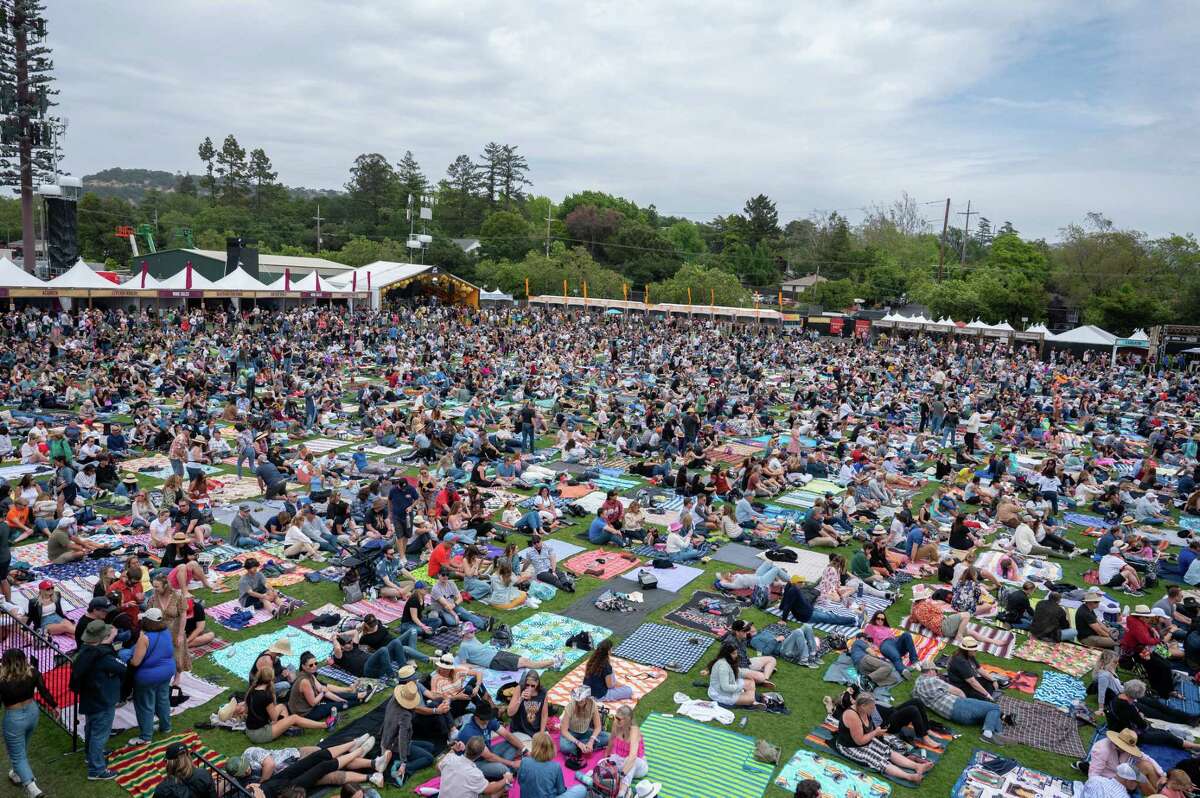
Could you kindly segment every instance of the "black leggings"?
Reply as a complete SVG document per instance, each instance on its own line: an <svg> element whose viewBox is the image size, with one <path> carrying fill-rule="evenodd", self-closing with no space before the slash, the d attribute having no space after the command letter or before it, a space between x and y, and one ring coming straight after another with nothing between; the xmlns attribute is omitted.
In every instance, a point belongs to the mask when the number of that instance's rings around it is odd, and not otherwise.
<svg viewBox="0 0 1200 798"><path fill-rule="evenodd" d="M902 729L911 725L916 738L922 738L930 731L929 720L923 705L917 701L911 700L891 708L879 706L878 710L885 723L885 727L890 734L899 734Z"/></svg>
<svg viewBox="0 0 1200 798"><path fill-rule="evenodd" d="M298 760L275 774L261 786L265 795L271 798L287 787L300 785L307 793L312 791L322 779L338 771L338 763L326 749L321 749Z"/></svg>

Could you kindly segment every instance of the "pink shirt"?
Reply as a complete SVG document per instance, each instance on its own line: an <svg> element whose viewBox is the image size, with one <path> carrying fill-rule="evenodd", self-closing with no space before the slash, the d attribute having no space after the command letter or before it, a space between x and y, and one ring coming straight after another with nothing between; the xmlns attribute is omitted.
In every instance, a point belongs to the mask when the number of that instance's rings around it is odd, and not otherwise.
<svg viewBox="0 0 1200 798"><path fill-rule="evenodd" d="M628 740L625 740L618 737L612 737L612 754L623 759L629 756L630 749ZM644 738L639 740L639 747L637 755L640 758L644 758L645 753Z"/></svg>
<svg viewBox="0 0 1200 798"><path fill-rule="evenodd" d="M876 646L880 646L883 641L894 638L894 632L891 627L871 624L867 624L862 630L864 635L873 642Z"/></svg>

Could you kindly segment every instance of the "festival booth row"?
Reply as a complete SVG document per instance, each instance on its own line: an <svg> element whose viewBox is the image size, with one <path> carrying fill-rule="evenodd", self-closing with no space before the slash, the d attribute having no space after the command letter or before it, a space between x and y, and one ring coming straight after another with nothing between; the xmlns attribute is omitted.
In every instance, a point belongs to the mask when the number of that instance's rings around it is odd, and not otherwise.
<svg viewBox="0 0 1200 798"><path fill-rule="evenodd" d="M783 314L773 309L674 303L648 303L630 300L588 298L573 296L538 295L529 297L528 302L531 306L558 307L574 311L613 315L628 313L644 314L653 318L684 317L704 319L722 322L780 324L790 325L800 323L800 316L793 314Z"/></svg>
<svg viewBox="0 0 1200 798"><path fill-rule="evenodd" d="M358 292L343 284L321 279L313 272L294 282L287 273L275 284L265 284L239 267L215 282L209 280L188 265L172 276L162 279L149 275L145 269L119 284L96 272L81 260L64 273L48 281L43 281L23 270L7 258L0 261L0 297L7 297L14 306L17 299L34 300L56 300L68 309L74 300L86 300L89 306L122 304L130 300L138 302L153 300L159 303L192 300L229 300L237 308L244 299L255 302L274 301L278 304L291 300L340 300L367 299L367 291Z"/></svg>
<svg viewBox="0 0 1200 798"><path fill-rule="evenodd" d="M875 321L873 326L881 330L889 330L900 336L909 336L924 333L995 339L999 341L1007 341L1041 343L1049 332L1040 324L1023 331L1015 329L1007 322L991 325L976 319L970 322L959 322L944 316L936 321L920 315L910 317L894 313L889 313L882 318Z"/></svg>
<svg viewBox="0 0 1200 798"><path fill-rule="evenodd" d="M1144 359L1149 356L1151 347L1149 337L1143 329L1138 328L1127 338L1119 337L1093 325L1085 325L1062 333L1048 335L1046 339L1048 347L1058 350L1067 350L1077 354L1088 351L1105 350L1111 352L1111 363L1115 365L1119 357L1131 356L1140 359Z"/></svg>

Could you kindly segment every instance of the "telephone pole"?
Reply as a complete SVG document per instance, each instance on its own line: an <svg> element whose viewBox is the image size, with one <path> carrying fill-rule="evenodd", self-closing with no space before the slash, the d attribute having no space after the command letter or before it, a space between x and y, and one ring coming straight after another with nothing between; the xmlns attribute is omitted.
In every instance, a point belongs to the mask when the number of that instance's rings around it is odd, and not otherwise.
<svg viewBox="0 0 1200 798"><path fill-rule="evenodd" d="M943 272L945 248L946 238L948 230L948 219L950 211L950 198L946 198L943 229L939 247L939 260L938 277L939 283L943 278Z"/></svg>
<svg viewBox="0 0 1200 798"><path fill-rule="evenodd" d="M318 254L321 250L322 239L321 236L321 223L325 219L320 215L319 202L316 202L316 214L313 218L316 222L316 251Z"/></svg>
<svg viewBox="0 0 1200 798"><path fill-rule="evenodd" d="M547 222L545 248L545 254L548 259L549 256L550 242L553 205L552 202L548 204L548 215L546 219Z"/></svg>
<svg viewBox="0 0 1200 798"><path fill-rule="evenodd" d="M979 212L971 212L971 202L969 199L966 211L956 214L965 216L963 231L963 239L961 253L961 258L960 262L965 264L965 258L967 245L970 217L973 215L979 215Z"/></svg>

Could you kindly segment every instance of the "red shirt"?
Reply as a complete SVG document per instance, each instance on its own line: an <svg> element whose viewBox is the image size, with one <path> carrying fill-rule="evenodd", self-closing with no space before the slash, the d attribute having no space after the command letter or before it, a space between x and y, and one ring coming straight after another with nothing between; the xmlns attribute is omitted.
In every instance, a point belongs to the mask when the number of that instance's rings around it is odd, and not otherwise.
<svg viewBox="0 0 1200 798"><path fill-rule="evenodd" d="M442 566L451 560L452 549L450 544L446 542L441 542L431 552L427 570L430 577L437 577Z"/></svg>
<svg viewBox="0 0 1200 798"><path fill-rule="evenodd" d="M140 613L139 608L143 595L143 591L140 583L131 584L125 579L119 579L110 585L110 590L119 592L121 604L127 604L132 602L132 606L122 607L122 611L129 617L135 628L140 627Z"/></svg>
<svg viewBox="0 0 1200 798"><path fill-rule="evenodd" d="M1121 648L1124 653L1133 654L1140 652L1144 648L1152 648L1160 642L1160 637L1156 631L1151 628L1143 618L1131 615L1126 618L1126 630L1121 639Z"/></svg>

